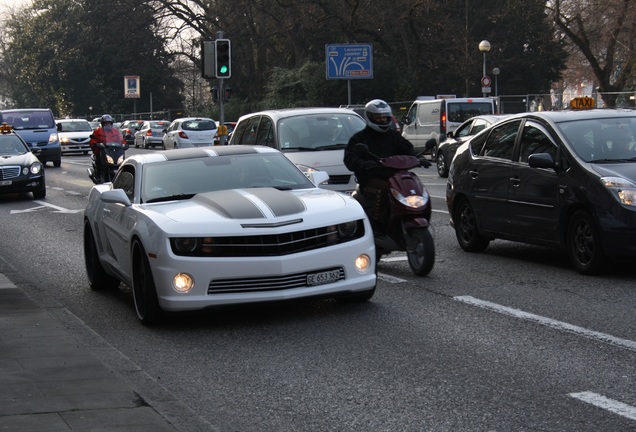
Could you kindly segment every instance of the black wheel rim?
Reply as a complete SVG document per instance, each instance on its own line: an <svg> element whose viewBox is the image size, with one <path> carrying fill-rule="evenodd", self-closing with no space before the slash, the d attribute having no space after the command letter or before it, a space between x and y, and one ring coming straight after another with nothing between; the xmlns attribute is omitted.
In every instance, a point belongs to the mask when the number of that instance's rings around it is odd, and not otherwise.
<svg viewBox="0 0 636 432"><path fill-rule="evenodd" d="M576 224L573 231L572 251L577 261L583 266L588 265L592 260L594 256L594 237L591 225L584 220L579 220Z"/></svg>
<svg viewBox="0 0 636 432"><path fill-rule="evenodd" d="M443 153L439 153L437 157L437 170L439 175L443 175L446 171L446 166L445 159L443 155Z"/></svg>
<svg viewBox="0 0 636 432"><path fill-rule="evenodd" d="M474 215L472 210L469 205L464 205L461 210L459 224L461 237L465 243L469 243L474 237L476 228Z"/></svg>

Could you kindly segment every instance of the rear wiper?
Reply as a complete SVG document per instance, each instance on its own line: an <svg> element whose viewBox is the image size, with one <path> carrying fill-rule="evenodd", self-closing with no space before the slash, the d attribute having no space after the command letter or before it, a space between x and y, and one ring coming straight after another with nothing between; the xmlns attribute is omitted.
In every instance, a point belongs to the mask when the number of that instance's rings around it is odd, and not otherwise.
<svg viewBox="0 0 636 432"><path fill-rule="evenodd" d="M161 202L177 200L183 200L192 198L192 197L197 194L191 193L187 194L183 193L179 194L178 194L162 197L154 198L146 201L146 203L150 203Z"/></svg>

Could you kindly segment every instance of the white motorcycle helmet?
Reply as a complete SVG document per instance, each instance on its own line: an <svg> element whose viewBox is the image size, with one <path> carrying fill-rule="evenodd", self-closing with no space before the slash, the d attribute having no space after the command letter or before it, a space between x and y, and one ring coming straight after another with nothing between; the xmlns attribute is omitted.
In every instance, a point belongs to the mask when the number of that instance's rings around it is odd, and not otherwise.
<svg viewBox="0 0 636 432"><path fill-rule="evenodd" d="M365 105L365 120L368 126L377 131L382 132L387 132L390 128L392 120L392 111L390 106L385 101L378 99L373 99Z"/></svg>

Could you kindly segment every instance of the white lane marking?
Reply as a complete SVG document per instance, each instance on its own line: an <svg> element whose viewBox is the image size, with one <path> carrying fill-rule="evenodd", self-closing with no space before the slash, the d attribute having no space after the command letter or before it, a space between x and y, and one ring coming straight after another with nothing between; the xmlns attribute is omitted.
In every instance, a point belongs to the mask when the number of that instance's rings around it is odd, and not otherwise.
<svg viewBox="0 0 636 432"><path fill-rule="evenodd" d="M609 411L632 420L636 420L636 407L620 402L592 392L581 392L579 393L570 393L569 396Z"/></svg>
<svg viewBox="0 0 636 432"><path fill-rule="evenodd" d="M381 258L381 261L388 262L406 261L409 258L405 255L402 256L390 257Z"/></svg>
<svg viewBox="0 0 636 432"><path fill-rule="evenodd" d="M40 206L24 210L11 210L9 214L16 214L30 212L38 210L47 207L55 209L54 213L61 213L72 214L77 213L83 211L83 209L76 210L72 210L57 206L50 203L45 202L36 200L34 200L35 203L40 204Z"/></svg>
<svg viewBox="0 0 636 432"><path fill-rule="evenodd" d="M406 282L406 280L378 272L377 274L377 278L390 283L399 283Z"/></svg>
<svg viewBox="0 0 636 432"><path fill-rule="evenodd" d="M458 296L453 298L458 301L487 309L500 313L522 319L534 322L553 328L577 334L587 338L603 342L633 351L636 351L636 341L620 338L607 334L586 329L581 327L522 311L479 299L469 296Z"/></svg>

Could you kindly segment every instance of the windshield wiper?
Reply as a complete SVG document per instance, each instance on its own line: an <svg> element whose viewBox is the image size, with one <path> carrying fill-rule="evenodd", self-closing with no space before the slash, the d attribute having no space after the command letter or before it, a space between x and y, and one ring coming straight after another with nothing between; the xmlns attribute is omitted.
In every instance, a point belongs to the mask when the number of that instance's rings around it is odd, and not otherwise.
<svg viewBox="0 0 636 432"><path fill-rule="evenodd" d="M331 145L320 146L315 149L317 150L324 150L341 149L346 147L346 144L329 144Z"/></svg>
<svg viewBox="0 0 636 432"><path fill-rule="evenodd" d="M146 203L152 203L169 201L178 200L183 200L192 198L192 197L197 194L191 193L188 194L182 193L181 194L177 194L163 197L154 198L146 201Z"/></svg>
<svg viewBox="0 0 636 432"><path fill-rule="evenodd" d="M316 151L316 148L310 147L285 147L280 150L285 151L290 150L307 151Z"/></svg>
<svg viewBox="0 0 636 432"><path fill-rule="evenodd" d="M633 158L615 159L595 159L588 162L591 163L611 163L615 162L619 163L630 162L636 162L636 157L631 157Z"/></svg>

